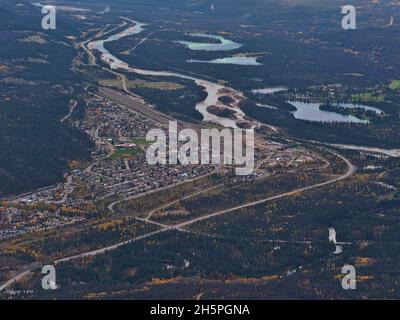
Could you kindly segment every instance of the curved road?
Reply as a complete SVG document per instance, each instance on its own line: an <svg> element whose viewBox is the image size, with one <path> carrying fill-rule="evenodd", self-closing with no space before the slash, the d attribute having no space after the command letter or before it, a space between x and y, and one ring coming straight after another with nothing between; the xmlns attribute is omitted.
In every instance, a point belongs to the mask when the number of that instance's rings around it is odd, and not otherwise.
<svg viewBox="0 0 400 320"><path fill-rule="evenodd" d="M346 179L354 175L357 169L350 161L336 152L329 151L344 161L347 166L347 171L342 175L334 179L306 187L301 188L285 193L260 200L247 203L239 206L191 219L185 222L170 226L164 226L160 229L137 237L130 240L118 243L113 245L72 256L57 260L53 264L57 264L74 260L90 256L94 256L108 252L119 248L125 245L171 230L176 230L183 231L182 228L189 226L195 223L228 213L259 204L294 195L295 194L326 186ZM1 291L7 288L30 273L34 268L25 270L15 276L0 286L0 291Z"/></svg>
<svg viewBox="0 0 400 320"><path fill-rule="evenodd" d="M332 180L330 180L317 184L306 187L300 188L293 191L270 197L261 200L255 201L232 208L223 210L213 213L196 218L190 220L185 222L174 225L174 228L180 229L201 221L202 221L231 212L235 211L256 205L267 202L293 195L299 193L318 188L332 184L346 179L352 176L356 172L357 168L348 160L342 156L336 153L332 152L346 163L348 169L346 173Z"/></svg>
<svg viewBox="0 0 400 320"><path fill-rule="evenodd" d="M301 188L288 192L256 201L251 202L228 209L222 210L206 215L191 219L185 222L170 226L160 225L160 229L117 244L79 254L54 261L54 264L57 264L74 260L90 256L94 256L115 250L125 245L171 230L186 231L182 229L195 223L228 213L259 204L290 196L299 193L329 185L346 179L353 175L356 171L356 167L348 160L337 153L330 151L345 162L347 166L347 171L342 175L334 179L306 187ZM21 272L0 286L0 291L4 290L33 271L35 267L28 267L28 269ZM80 44L89 55L89 64L96 64L96 58L85 45L93 39L90 39ZM111 72L120 77L122 82L124 91L129 94L133 94L128 89L126 85L126 78L121 74L115 71L111 70ZM100 33L101 37L121 27L121 25L105 33ZM111 204L111 209L112 211L115 204ZM147 219L151 219L151 214L148 218ZM146 222L152 223L150 220Z"/></svg>

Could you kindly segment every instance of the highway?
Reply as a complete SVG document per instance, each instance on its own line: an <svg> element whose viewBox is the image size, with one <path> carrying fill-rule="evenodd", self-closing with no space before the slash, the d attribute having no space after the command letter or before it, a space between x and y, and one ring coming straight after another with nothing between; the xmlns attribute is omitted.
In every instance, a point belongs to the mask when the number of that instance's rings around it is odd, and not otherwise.
<svg viewBox="0 0 400 320"><path fill-rule="evenodd" d="M248 203L232 208L223 210L213 213L192 219L188 221L175 225L174 226L175 228L180 229L205 220L242 209L250 207L267 202L268 202L286 197L314 189L323 187L346 179L352 176L356 171L356 167L350 163L350 161L340 155L335 153L335 155L345 161L348 169L347 169L346 173L332 180L330 180L317 184L306 187L300 188L289 192L259 200Z"/></svg>
<svg viewBox="0 0 400 320"><path fill-rule="evenodd" d="M357 169L348 159L332 151L331 152L344 161L347 166L346 172L340 176L333 179L306 187L296 189L292 191L284 193L256 201L254 201L238 206L191 219L184 222L169 226L155 223L161 227L160 229L113 245L98 249L67 257L54 261L54 264L58 264L75 260L90 256L94 256L106 253L117 249L125 245L157 235L170 230L185 231L183 228L187 227L196 223L229 213L233 212L256 205L291 196L300 193L319 188L339 182L349 178L356 173ZM30 273L34 268L22 271L12 278L0 286L0 291L1 291L7 288ZM156 224L151 221L147 220L148 223ZM147 222L144 218L142 221Z"/></svg>
<svg viewBox="0 0 400 320"><path fill-rule="evenodd" d="M19 273L15 276L6 282L2 285L0 287L0 292L7 288L13 284L17 282L23 278L31 272L32 270L29 269L29 270L24 271L20 273Z"/></svg>
<svg viewBox="0 0 400 320"><path fill-rule="evenodd" d="M348 160L339 154L331 152L344 161L347 166L346 172L340 176L324 182L297 189L277 195L267 197L263 199L246 203L232 208L221 210L202 216L193 218L183 222L173 225L165 225L156 223L150 220L151 217L154 212L150 213L149 216L141 221L158 225L160 229L137 237L108 246L94 250L87 251L77 255L68 256L54 261L54 265L87 257L100 255L117 249L125 245L148 238L172 230L183 231L188 232L184 228L203 221L216 217L260 204L291 196L300 193L330 185L346 179L352 176L356 171L356 167ZM146 116L159 122L164 125L168 125L168 121L174 121L176 120L150 107L141 99L133 95L127 88L125 76L118 73L112 70L106 70L120 76L123 85L124 93L108 88L100 88L100 94L105 97L145 115ZM0 286L0 291L4 290L11 286L17 281L21 280L37 267L28 265L27 269L22 270L17 274ZM81 44L82 46L89 55L90 64L96 64L96 57L85 47L89 40ZM181 125L190 126L194 129L204 128L205 126L189 124L183 122L179 122ZM218 186L187 196L186 199L218 187ZM113 207L120 201L117 201L109 206L109 210L113 211ZM175 203L182 200L182 199L172 202ZM90 166L87 170L91 170ZM125 198L123 201L129 200Z"/></svg>
<svg viewBox="0 0 400 320"><path fill-rule="evenodd" d="M0 292L17 282L22 279L40 266L38 263L33 263L31 264L21 271L17 273L17 274L0 286Z"/></svg>
<svg viewBox="0 0 400 320"><path fill-rule="evenodd" d="M144 239L160 233L167 230L169 228L164 228L166 229L162 229L139 236L129 240L106 247L76 255L64 258L54 261L55 266L56 265L63 262L67 262L73 260L79 259L90 256L94 256L106 253L107 252L115 250L122 246L132 243L136 241Z"/></svg>
<svg viewBox="0 0 400 320"><path fill-rule="evenodd" d="M76 100L72 100L70 104L69 105L69 110L68 114L63 117L60 121L62 123L69 119L74 111L74 110L78 103Z"/></svg>

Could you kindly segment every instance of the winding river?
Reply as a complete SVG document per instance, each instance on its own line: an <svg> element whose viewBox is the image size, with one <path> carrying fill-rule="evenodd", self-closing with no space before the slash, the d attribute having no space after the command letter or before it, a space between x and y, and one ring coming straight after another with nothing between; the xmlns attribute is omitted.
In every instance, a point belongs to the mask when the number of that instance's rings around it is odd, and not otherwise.
<svg viewBox="0 0 400 320"><path fill-rule="evenodd" d="M113 70L120 70L146 76L165 77L177 77L183 79L194 81L198 86L203 87L207 94L206 100L197 103L196 108L202 115L204 121L230 128L238 128L238 123L248 123L253 129L256 125L246 120L244 112L238 107L238 103L244 99L243 93L221 84L198 78L192 75L187 75L179 73L167 71L157 71L147 70L131 66L126 62L118 58L105 48L106 43L117 41L125 37L142 33L145 29L146 24L125 18L123 19L130 22L132 25L127 27L117 34L111 35L105 39L92 41L88 43L87 48L91 51L96 50L100 52L102 61L106 63ZM368 120L363 120L351 115L344 115L333 112L329 112L319 109L320 104L314 103L307 103L291 101L290 103L296 107L297 111L294 112L294 116L298 119L314 121L333 122L345 122L365 124L369 123ZM240 45L221 37L202 34L197 35L212 37L221 41L221 43L215 44L208 44L200 43L196 46L191 42L184 42L192 50L212 50L217 48L229 50ZM226 118L215 115L209 112L208 108L215 105L230 109L235 112L235 118ZM259 90L253 93L273 93L285 90L287 89L279 87ZM226 105L220 102L219 98L227 94L233 98L234 102L230 105ZM380 114L381 110L372 107L344 104L343 107L358 107L373 111Z"/></svg>
<svg viewBox="0 0 400 320"><path fill-rule="evenodd" d="M88 47L89 51L96 50L100 52L102 61L109 65L112 70L121 70L147 76L168 77L176 77L193 81L199 86L204 87L208 97L203 101L198 103L195 108L203 115L203 121L217 124L225 127L234 128L238 128L237 122L246 122L244 112L241 111L239 107L235 108L227 106L224 106L234 111L236 119L230 119L217 116L207 111L208 106L221 105L219 98L223 96L228 92L232 95L236 103L240 102L244 97L242 93L233 89L220 84L190 76L168 71L153 71L132 67L127 63L116 57L105 48L105 44L109 42L117 41L125 37L142 33L146 24L131 20L126 19L135 25L130 27L129 27L120 32L105 39L92 41L88 43ZM227 46L234 46L230 41Z"/></svg>

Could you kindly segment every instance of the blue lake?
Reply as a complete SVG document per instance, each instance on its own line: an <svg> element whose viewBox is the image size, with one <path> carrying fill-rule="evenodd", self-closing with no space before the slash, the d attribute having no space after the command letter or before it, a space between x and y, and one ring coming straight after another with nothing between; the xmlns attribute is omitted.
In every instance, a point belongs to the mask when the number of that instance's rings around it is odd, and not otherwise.
<svg viewBox="0 0 400 320"><path fill-rule="evenodd" d="M338 122L353 123L368 124L370 121L360 119L352 115L344 115L334 112L320 110L319 107L322 103L313 103L294 101L287 101L291 104L296 107L297 111L293 112L296 119L306 120L320 122ZM370 110L375 112L378 114L382 114L382 111L376 108L371 107L367 106L345 103L347 104L338 104L342 107L347 108L360 108L366 110Z"/></svg>
<svg viewBox="0 0 400 320"><path fill-rule="evenodd" d="M218 40L218 43L207 43L191 41L175 41L185 46L191 50L198 51L228 51L237 49L243 46L242 45L218 35L199 33L191 33L190 36L193 37L206 38L211 39Z"/></svg>

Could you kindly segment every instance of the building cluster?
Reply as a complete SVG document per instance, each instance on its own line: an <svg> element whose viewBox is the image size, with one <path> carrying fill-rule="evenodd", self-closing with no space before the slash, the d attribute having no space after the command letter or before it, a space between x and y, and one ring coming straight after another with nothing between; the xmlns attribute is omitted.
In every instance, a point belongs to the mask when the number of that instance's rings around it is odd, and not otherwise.
<svg viewBox="0 0 400 320"><path fill-rule="evenodd" d="M88 163L81 163L69 172L64 183L32 192L9 200L7 206L0 207L0 239L6 238L28 232L52 228L67 224L75 223L85 218L85 206L94 206L96 211L96 204L103 200L111 202L111 199L124 199L142 195L208 175L222 167L214 165L149 165L146 159L146 145L145 136L149 130L161 127L158 123L130 109L97 96L87 98L86 114L83 120L73 122L74 126L86 132L94 142L96 147L92 154L92 161ZM257 167L254 175L247 179L255 179L268 175L277 170L287 170L315 160L296 147L288 148L280 144L268 141L263 141L264 145L256 149L256 159Z"/></svg>
<svg viewBox="0 0 400 320"><path fill-rule="evenodd" d="M21 205L22 206L10 207L0 207L0 240L27 233L51 229L63 225L76 223L84 219L84 216L66 214L61 207L47 208L40 208L37 206L30 207Z"/></svg>
<svg viewBox="0 0 400 320"><path fill-rule="evenodd" d="M110 197L128 198L147 193L206 175L215 170L215 166L209 166L193 165L189 166L175 165L149 165L146 160L145 151L146 144L144 138L149 130L160 127L156 122L129 109L99 97L95 96L87 100L87 106L85 118L81 121L74 121L72 125L86 132L95 143L96 147L92 154L92 162L73 169L66 176L65 183L34 191L8 200L6 204L0 206L0 239L8 238L30 232L44 230L78 222L85 219L85 214L78 209ZM140 141L143 145L134 141Z"/></svg>

